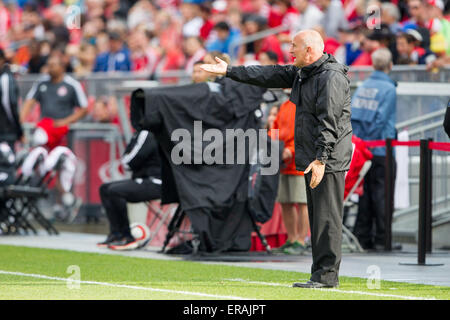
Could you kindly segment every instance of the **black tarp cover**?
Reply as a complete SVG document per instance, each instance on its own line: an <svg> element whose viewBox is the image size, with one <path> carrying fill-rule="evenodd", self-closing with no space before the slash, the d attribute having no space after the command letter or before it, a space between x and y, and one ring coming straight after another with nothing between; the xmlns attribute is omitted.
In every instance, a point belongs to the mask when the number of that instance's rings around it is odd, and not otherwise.
<svg viewBox="0 0 450 320"><path fill-rule="evenodd" d="M224 222L229 214L238 203L239 211L248 210L248 183L250 166L248 161L244 164L174 164L171 159L171 151L178 141L171 141L172 132L181 128L187 129L194 139L194 121L201 121L202 131L213 128L220 130L223 134L224 144L228 143L225 133L227 129L260 129L260 115L257 111L263 99L262 97L266 89L239 83L227 78L220 78L213 82L171 87L160 87L134 91L131 100L131 120L135 128L147 129L153 132L159 143L163 161L162 170L163 190L162 203L179 202L185 212L210 213ZM260 208L259 220L268 220L272 214L278 183L278 174L271 176L263 177L261 191L266 193L260 195L252 207ZM210 142L202 142L200 150L191 139L192 159L196 153L202 152ZM227 239L223 235L215 237L219 243L213 245L216 249L224 246ZM211 225L203 227L210 229L217 229L217 225L212 227L211 222L204 222ZM236 150L236 152L245 152L248 158L249 150ZM264 187L264 182L274 184L272 187ZM233 243L228 243L227 248L233 247ZM234 220L239 219L233 212ZM247 230L248 234L249 241L251 230ZM196 221L191 221L195 229ZM241 219L245 212L241 212Z"/></svg>

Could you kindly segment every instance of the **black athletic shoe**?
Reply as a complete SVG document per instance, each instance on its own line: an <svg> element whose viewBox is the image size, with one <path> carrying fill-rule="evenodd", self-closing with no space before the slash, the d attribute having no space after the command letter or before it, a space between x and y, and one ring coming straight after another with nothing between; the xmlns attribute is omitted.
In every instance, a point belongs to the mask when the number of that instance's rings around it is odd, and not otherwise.
<svg viewBox="0 0 450 320"><path fill-rule="evenodd" d="M293 287L306 288L311 288L315 289L322 288L336 288L339 286L337 285L329 285L318 282L310 281L309 281L305 283L295 283L294 282Z"/></svg>
<svg viewBox="0 0 450 320"><path fill-rule="evenodd" d="M385 244L375 244L373 250L377 252L384 251L385 251ZM399 243L392 243L391 248L393 250L402 250L402 245Z"/></svg>
<svg viewBox="0 0 450 320"><path fill-rule="evenodd" d="M108 247L109 249L122 251L129 250L133 250L138 248L139 244L137 240L136 240L131 236L127 236L129 237L124 237L119 240L116 241L109 244Z"/></svg>
<svg viewBox="0 0 450 320"><path fill-rule="evenodd" d="M121 239L122 237L120 235L114 234L109 234L106 239L105 241L97 243L97 246L100 247L106 247L110 244Z"/></svg>

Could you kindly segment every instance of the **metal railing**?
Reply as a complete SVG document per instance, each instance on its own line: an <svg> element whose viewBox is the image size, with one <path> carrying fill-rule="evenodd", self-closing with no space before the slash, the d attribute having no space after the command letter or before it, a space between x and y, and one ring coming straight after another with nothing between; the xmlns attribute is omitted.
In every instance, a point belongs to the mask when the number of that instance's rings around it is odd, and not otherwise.
<svg viewBox="0 0 450 320"><path fill-rule="evenodd" d="M426 115L423 115L401 122L396 125L397 130L401 131L400 130L423 123L425 121L427 121L436 118L436 117L440 119L445 115L446 110L444 107L443 109L430 113Z"/></svg>
<svg viewBox="0 0 450 320"><path fill-rule="evenodd" d="M289 30L289 27L285 25L280 25L280 26L273 28L264 30L247 36L241 37L235 40L230 44L230 49L229 51L231 54L232 61L236 59L237 48L242 45L260 40L272 35L275 35L285 31Z"/></svg>
<svg viewBox="0 0 450 320"><path fill-rule="evenodd" d="M406 66L404 65L394 65L389 75L393 80L401 82L422 82L445 83L450 83L450 65L444 67L436 71L428 71L425 65ZM353 82L361 81L365 80L373 72L373 68L369 66L351 66L348 73Z"/></svg>
<svg viewBox="0 0 450 320"><path fill-rule="evenodd" d="M151 78L162 84L180 85L184 84L191 83L191 76L184 70L173 70L158 74L154 74L153 76L130 72L98 73L93 73L87 76L78 77L72 74L73 77L82 83L88 96L94 97L107 96L113 95L114 88L121 85L125 81L147 81ZM431 97L437 95L443 95L447 92L450 81L450 66L441 69L439 82L430 83L434 80L430 77L422 77L422 82L413 84L417 80L416 72L428 73L424 67L412 67L408 70L402 66L394 66L390 76L394 79L400 80L397 92L399 94L415 96ZM21 98L24 99L34 83L42 78L42 75L28 74L18 76L17 80L19 85ZM352 82L352 88L354 89L374 71L369 67L350 67L349 75ZM165 81L170 79L170 82Z"/></svg>
<svg viewBox="0 0 450 320"><path fill-rule="evenodd" d="M168 79L172 82L170 83L181 84L191 83L191 76L184 70L170 70L162 73L156 73L152 75L132 72L98 72L92 73L86 76L77 76L74 74L68 74L78 80L83 86L88 96L97 98L101 96L113 96L114 88L121 85L125 81L147 81L151 78L164 84ZM24 99L34 83L42 79L42 75L30 74L22 75L17 78L20 90L19 91L21 99Z"/></svg>

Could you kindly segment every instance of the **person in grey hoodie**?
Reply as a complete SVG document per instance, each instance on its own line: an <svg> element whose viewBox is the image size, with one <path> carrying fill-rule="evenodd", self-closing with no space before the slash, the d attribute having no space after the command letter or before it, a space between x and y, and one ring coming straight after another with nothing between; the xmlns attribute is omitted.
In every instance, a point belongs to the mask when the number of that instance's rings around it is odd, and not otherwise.
<svg viewBox="0 0 450 320"><path fill-rule="evenodd" d="M313 261L311 279L305 283L294 283L294 287L311 288L337 287L339 283L338 273L341 260L343 201L345 182L345 174L350 165L352 152L351 138L352 134L350 100L350 82L347 76L348 67L338 63L332 55L323 52L324 48L323 39L316 30L305 30L297 33L292 40L290 52L294 59L294 65L246 66L231 67L225 62L217 58L218 64L201 66L206 71L227 76L233 80L268 88L292 88L290 99L296 105L295 134L295 159L296 169L305 173L307 198L311 232L311 240Z"/></svg>

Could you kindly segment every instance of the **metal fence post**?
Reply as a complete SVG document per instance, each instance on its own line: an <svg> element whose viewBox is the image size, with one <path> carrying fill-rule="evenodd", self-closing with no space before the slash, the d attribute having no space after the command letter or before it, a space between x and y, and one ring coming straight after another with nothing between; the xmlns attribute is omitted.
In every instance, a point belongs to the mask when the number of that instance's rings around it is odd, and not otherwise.
<svg viewBox="0 0 450 320"><path fill-rule="evenodd" d="M385 251L392 251L392 219L394 208L394 191L395 181L394 162L392 140L391 138L386 138L386 148L385 171Z"/></svg>
<svg viewBox="0 0 450 320"><path fill-rule="evenodd" d="M432 184L433 180L432 173L433 173L432 168L432 158L433 154L432 149L429 148L429 142L434 140L430 138L427 142L426 163L425 163L427 171L428 177L426 188L427 199L426 200L425 215L426 235L425 233L426 252L431 254L432 250Z"/></svg>
<svg viewBox="0 0 450 320"><path fill-rule="evenodd" d="M427 230L426 219L426 215L428 196L428 191L429 187L428 185L430 181L428 161L428 140L422 139L420 141L420 169L419 198L419 206L418 229L418 265L425 265L426 255L426 238Z"/></svg>

